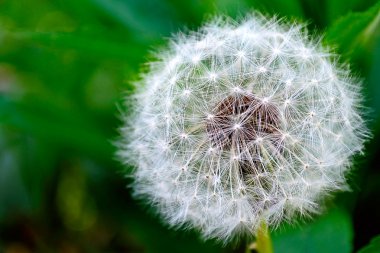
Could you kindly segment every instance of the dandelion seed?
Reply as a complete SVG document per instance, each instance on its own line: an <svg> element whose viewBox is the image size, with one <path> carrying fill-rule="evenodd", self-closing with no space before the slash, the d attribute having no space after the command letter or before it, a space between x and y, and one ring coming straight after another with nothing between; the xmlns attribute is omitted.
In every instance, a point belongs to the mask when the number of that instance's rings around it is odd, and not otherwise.
<svg viewBox="0 0 380 253"><path fill-rule="evenodd" d="M168 223L175 227L192 227L199 230L205 238L215 238L227 242L235 238L255 234L262 221L274 227L284 220L290 221L297 215L307 215L320 212L321 200L331 192L347 189L345 176L351 164L351 156L363 150L363 142L369 134L359 111L361 98L358 92L360 84L352 77L347 69L337 66L336 61L318 42L310 40L303 27L263 17L258 14L248 17L239 23L229 20L218 20L205 25L199 32L178 38L166 51L158 55L158 59L141 81L135 99L134 113L125 120L126 124L123 128L120 155L122 161L135 165L133 189L135 196L149 200Z"/></svg>

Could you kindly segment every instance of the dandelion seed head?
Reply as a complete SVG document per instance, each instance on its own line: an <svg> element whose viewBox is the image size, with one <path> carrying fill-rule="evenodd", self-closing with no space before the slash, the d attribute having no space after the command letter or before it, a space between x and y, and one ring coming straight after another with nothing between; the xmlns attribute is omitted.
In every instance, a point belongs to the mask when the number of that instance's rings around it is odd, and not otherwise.
<svg viewBox="0 0 380 253"><path fill-rule="evenodd" d="M216 238L225 242L255 233L262 221L275 228L282 220L291 221L297 216L306 216L321 211L321 200L332 192L347 189L346 178L353 155L363 150L363 143L369 134L361 114L360 85L345 67L339 67L334 59L318 42L311 40L303 27L254 14L239 22L219 18L207 24L197 32L179 36L165 51L157 55L158 59L137 85L138 89L132 115L126 118L122 133L123 137L119 154L122 160L135 166L133 190L135 196L149 200L164 220L172 226L198 229L205 238Z"/></svg>

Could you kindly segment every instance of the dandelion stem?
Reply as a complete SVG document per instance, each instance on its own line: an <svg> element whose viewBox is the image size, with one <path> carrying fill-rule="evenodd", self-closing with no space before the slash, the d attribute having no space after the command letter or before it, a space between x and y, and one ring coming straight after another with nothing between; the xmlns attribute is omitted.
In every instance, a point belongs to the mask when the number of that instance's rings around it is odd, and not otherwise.
<svg viewBox="0 0 380 253"><path fill-rule="evenodd" d="M273 253L273 250L271 238L269 232L268 226L267 226L266 222L262 221L259 229L258 230L256 237L256 249L258 253Z"/></svg>
<svg viewBox="0 0 380 253"><path fill-rule="evenodd" d="M253 242L245 241L237 248L232 251L234 253L265 253L274 253L268 227L265 221L261 221L260 226L256 234L256 238Z"/></svg>

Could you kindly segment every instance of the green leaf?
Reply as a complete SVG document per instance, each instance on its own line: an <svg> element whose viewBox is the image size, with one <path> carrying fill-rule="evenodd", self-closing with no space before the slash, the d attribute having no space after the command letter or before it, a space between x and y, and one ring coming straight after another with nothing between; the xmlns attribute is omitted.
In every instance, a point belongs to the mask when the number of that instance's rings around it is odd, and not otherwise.
<svg viewBox="0 0 380 253"><path fill-rule="evenodd" d="M334 21L338 18L339 18L348 12L353 9L353 8L357 3L358 0L344 0L346 1L338 0L328 0L330 1L326 1L326 9L325 18L328 23L330 23Z"/></svg>
<svg viewBox="0 0 380 253"><path fill-rule="evenodd" d="M372 121L369 122L369 125L373 128L375 128L376 133L380 133L380 100L378 99L380 95L380 85L379 87L380 79L380 39L379 39L375 48L372 52L371 59L373 58L371 66L369 66L369 73L365 83L366 84L365 95L368 99L367 104L373 111L371 114Z"/></svg>
<svg viewBox="0 0 380 253"><path fill-rule="evenodd" d="M130 0L131 1L113 0L90 0L92 3L103 11L110 17L121 24L126 28L131 31L134 36L138 39L148 40L155 39L160 36L169 34L172 21L169 17L173 14L167 10L164 2L157 4L157 2L148 0L143 2ZM150 16L145 14L150 13Z"/></svg>
<svg viewBox="0 0 380 253"><path fill-rule="evenodd" d="M64 145L64 147L69 147L87 154L93 157L97 157L106 160L113 156L114 150L106 135L102 131L97 128L95 123L83 112L68 108L64 109L59 106L43 100L30 97L24 97L23 100L19 100L0 96L0 123L14 127L24 132L32 135L56 145Z"/></svg>
<svg viewBox="0 0 380 253"><path fill-rule="evenodd" d="M364 12L352 13L346 15L335 22L327 31L325 39L326 42L337 45L339 52L354 58L362 54L362 48L369 52L373 47L375 42L380 35L380 2L376 4L376 5Z"/></svg>
<svg viewBox="0 0 380 253"><path fill-rule="evenodd" d="M274 252L289 253L302 253L306 252L311 253L348 253L352 251L352 246L353 230L349 215L344 211L339 209L335 209L311 222L308 222L300 226L292 227L289 225L280 228L273 233L273 238Z"/></svg>
<svg viewBox="0 0 380 253"><path fill-rule="evenodd" d="M321 28L326 27L327 23L326 22L326 1L324 0L304 0L299 2L301 5L306 18L311 21L312 25ZM311 27L309 28L313 28L315 27Z"/></svg>
<svg viewBox="0 0 380 253"><path fill-rule="evenodd" d="M23 183L22 176L22 156L20 153L17 137L9 131L3 126L0 125L0 196L0 221L2 223L7 214L17 212L23 211L25 212L30 210L30 202L29 193Z"/></svg>
<svg viewBox="0 0 380 253"><path fill-rule="evenodd" d="M96 34L92 35L56 32L32 32L28 31L10 32L5 31L3 36L10 39L17 41L33 43L34 45L47 47L54 49L71 49L84 54L92 55L98 58L100 57L111 58L127 61L134 61L139 60L145 51L144 46L140 43L135 43L130 41L127 43L121 43L104 37L107 34ZM133 51L129 49L133 47Z"/></svg>
<svg viewBox="0 0 380 253"><path fill-rule="evenodd" d="M253 3L254 7L271 14L285 16L290 17L290 16L298 18L304 18L304 12L301 5L300 1L296 0L287 0L289 1L278 0L266 1L254 0Z"/></svg>
<svg viewBox="0 0 380 253"><path fill-rule="evenodd" d="M380 235L374 237L368 245L358 251L358 253L376 253L380 252Z"/></svg>

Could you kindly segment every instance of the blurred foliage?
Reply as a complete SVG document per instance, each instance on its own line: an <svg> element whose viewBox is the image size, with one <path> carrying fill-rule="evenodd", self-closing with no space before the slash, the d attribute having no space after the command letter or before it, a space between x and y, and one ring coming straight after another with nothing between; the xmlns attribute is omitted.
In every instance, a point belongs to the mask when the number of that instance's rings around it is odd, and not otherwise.
<svg viewBox="0 0 380 253"><path fill-rule="evenodd" d="M371 240L370 244L361 249L358 253L375 253L379 251L380 247L380 236L377 236Z"/></svg>
<svg viewBox="0 0 380 253"><path fill-rule="evenodd" d="M273 233L273 237L275 249L275 252L279 252L296 253L300 252L317 253L321 252L328 253L347 253L352 252L352 248L353 230L349 214L345 211L334 208L326 214L313 221L297 226L293 226L288 225L280 228Z"/></svg>
<svg viewBox="0 0 380 253"><path fill-rule="evenodd" d="M0 252L230 252L232 248L223 248L214 242L202 242L195 232L174 231L166 227L143 205L131 199L124 168L115 159L115 147L111 144L118 136L117 129L120 125L118 105L122 103L123 97L133 91L131 83L138 78L139 69L151 58L151 52L163 46L170 34L197 28L207 18L220 13L239 18L249 11L256 10L306 22L312 32L325 31L324 42L343 55L341 61L348 62L363 81L368 117L373 136L367 147L367 155L356 159L354 172L351 178L352 192L340 194L335 198L328 201L328 209L323 216L292 226L284 224L273 235L275 252L352 252L364 247L360 252L380 252L379 237L370 242L372 237L380 233L380 168L378 159L380 152L380 2L375 0L275 0L270 1L250 0L191 0L187 1L159 0L0 0Z"/></svg>

